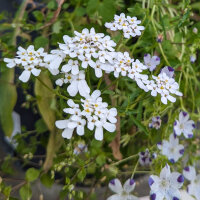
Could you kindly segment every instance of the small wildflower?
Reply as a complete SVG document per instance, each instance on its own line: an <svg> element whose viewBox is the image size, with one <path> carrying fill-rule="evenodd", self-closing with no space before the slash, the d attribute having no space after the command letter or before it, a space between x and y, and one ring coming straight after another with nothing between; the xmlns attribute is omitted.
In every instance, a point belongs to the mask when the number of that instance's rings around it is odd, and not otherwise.
<svg viewBox="0 0 200 200"><path fill-rule="evenodd" d="M167 156L167 157L171 163L175 163L176 162L183 156L184 152L184 146L180 144L179 145L179 141L178 137L177 137L172 133L170 136L169 141L165 140L162 141L162 143L157 145L160 150L161 150L161 154Z"/></svg>
<svg viewBox="0 0 200 200"><path fill-rule="evenodd" d="M170 172L170 168L168 164L161 170L160 175L161 176L152 175L150 176L149 181L149 185L151 189L150 194L150 199L153 200L161 200L166 199L179 200L180 198L180 193L179 189L182 187L184 180L184 176L177 172Z"/></svg>
<svg viewBox="0 0 200 200"><path fill-rule="evenodd" d="M152 121L153 122L149 123L149 127L151 128L155 128L156 130L160 129L162 120L161 120L160 116L155 116L157 117L152 117Z"/></svg>
<svg viewBox="0 0 200 200"><path fill-rule="evenodd" d="M147 166L151 165L153 159L155 159L156 155L155 153L151 155L148 149L147 148L144 152L140 152L139 155L139 163L143 166Z"/></svg>
<svg viewBox="0 0 200 200"><path fill-rule="evenodd" d="M193 129L195 128L195 124L193 120L189 120L189 114L186 112L183 111L179 113L179 120L175 120L174 127L174 133L179 136L183 133L186 138L192 138L193 136Z"/></svg>
<svg viewBox="0 0 200 200"><path fill-rule="evenodd" d="M144 57L144 64L148 67L149 71L151 71L155 70L156 66L160 64L160 58L157 56L152 56L152 58L150 54L145 54Z"/></svg>
<svg viewBox="0 0 200 200"><path fill-rule="evenodd" d="M130 193L134 190L135 186L136 185L134 180L133 179L129 179L125 182L123 186L122 186L120 181L118 180L120 179L114 179L110 181L109 186L110 190L111 190L115 193L117 193L113 195L106 199L109 200L138 200L138 198Z"/></svg>

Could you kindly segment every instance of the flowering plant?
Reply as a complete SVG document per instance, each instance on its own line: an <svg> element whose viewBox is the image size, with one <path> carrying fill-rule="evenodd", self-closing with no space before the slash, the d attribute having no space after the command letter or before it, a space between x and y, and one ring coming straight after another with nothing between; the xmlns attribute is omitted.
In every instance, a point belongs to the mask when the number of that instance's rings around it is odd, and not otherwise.
<svg viewBox="0 0 200 200"><path fill-rule="evenodd" d="M18 158L28 168L19 186L9 187L6 182L6 175L10 172L8 167L16 158L8 155L3 161L2 167L3 173L0 185L0 189L8 200L12 196L13 188L18 187L21 199L43 199L44 194L41 190L39 196L34 196L33 183L37 180L47 187L60 183L63 187L55 198L66 199L99 199L96 194L95 188L108 186L115 194L104 194L100 199L117 200L136 200L140 194L135 187L140 177L147 174L149 187L146 192L152 200L181 200L181 189L185 191L188 184L188 194L199 200L200 183L197 174L199 159L199 141L196 125L199 118L199 77L196 53L199 47L200 38L198 34L199 28L191 14L197 15L191 8L189 2L169 4L168 0L161 2L144 0L139 3L131 3L125 6L121 1L92 0L84 1L78 0L67 3L63 0L51 1L47 4L42 4L42 9L38 10L41 5L33 1L24 0L13 23L14 33L12 38L10 32L6 33L1 42L2 52L0 86L1 97L0 108L0 120L4 133L13 139L6 138L12 144ZM25 96L22 105L25 110L21 111L22 126L16 135L16 123L12 116L17 97ZM37 118L34 125L29 128L25 126L23 114L28 111L28 117L33 113ZM32 27L31 15L36 25ZM85 188L90 187L89 193ZM15 90L19 86L18 94ZM120 180L124 180L123 187Z"/></svg>

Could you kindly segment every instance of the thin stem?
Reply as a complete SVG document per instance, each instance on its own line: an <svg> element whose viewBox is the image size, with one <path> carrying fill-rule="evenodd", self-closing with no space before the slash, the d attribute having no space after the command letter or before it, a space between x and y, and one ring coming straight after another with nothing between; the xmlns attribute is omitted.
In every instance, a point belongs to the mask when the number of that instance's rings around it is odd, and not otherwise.
<svg viewBox="0 0 200 200"><path fill-rule="evenodd" d="M154 4L151 15L151 20L154 30L156 34L157 36L158 34L155 24L153 16L154 16L156 6ZM163 50L161 43L158 43L161 53L164 59L168 66L171 66Z"/></svg>
<svg viewBox="0 0 200 200"><path fill-rule="evenodd" d="M133 170L133 172L131 176L131 179L133 179L135 173L138 165L139 163L139 159L138 159L136 164Z"/></svg>
<svg viewBox="0 0 200 200"><path fill-rule="evenodd" d="M124 162L132 159L138 156L138 154L134 154L134 155L128 157L119 161L112 164L110 165L113 166L118 165Z"/></svg>

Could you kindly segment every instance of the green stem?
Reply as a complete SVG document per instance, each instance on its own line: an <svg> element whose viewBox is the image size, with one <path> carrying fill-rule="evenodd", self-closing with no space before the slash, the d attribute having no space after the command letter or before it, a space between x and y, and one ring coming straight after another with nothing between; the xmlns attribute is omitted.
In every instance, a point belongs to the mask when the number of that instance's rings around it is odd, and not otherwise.
<svg viewBox="0 0 200 200"><path fill-rule="evenodd" d="M154 30L156 34L157 36L158 34L155 24L153 16L154 16L156 6L154 4L151 15L151 20ZM164 59L168 66L171 66L163 50L161 43L158 43L161 53Z"/></svg>
<svg viewBox="0 0 200 200"><path fill-rule="evenodd" d="M138 165L139 163L139 159L138 159L136 164L133 170L133 172L131 176L131 179L133 179L135 173Z"/></svg>
<svg viewBox="0 0 200 200"><path fill-rule="evenodd" d="M138 156L138 154L134 154L134 155L128 157L119 161L112 164L110 165L113 166L118 165L122 163L132 159Z"/></svg>

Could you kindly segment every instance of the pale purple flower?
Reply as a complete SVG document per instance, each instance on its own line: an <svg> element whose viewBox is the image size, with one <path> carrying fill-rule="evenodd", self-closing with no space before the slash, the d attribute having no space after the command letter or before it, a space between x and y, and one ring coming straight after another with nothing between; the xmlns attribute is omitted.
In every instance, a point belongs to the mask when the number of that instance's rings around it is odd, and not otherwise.
<svg viewBox="0 0 200 200"><path fill-rule="evenodd" d="M167 140L163 140L162 143L157 145L160 150L161 150L161 154L167 156L167 157L171 163L175 163L176 162L183 156L184 152L184 146L180 144L179 145L179 141L178 137L177 137L172 133L170 136L169 141Z"/></svg>
<svg viewBox="0 0 200 200"><path fill-rule="evenodd" d="M153 56L152 58L150 54L145 54L144 57L144 63L148 68L151 72L152 71L155 70L156 66L160 64L160 58L157 56Z"/></svg>
<svg viewBox="0 0 200 200"><path fill-rule="evenodd" d="M151 165L153 159L155 159L156 155L155 153L151 154L147 148L144 152L140 152L139 155L139 162L142 166L146 166Z"/></svg>
<svg viewBox="0 0 200 200"><path fill-rule="evenodd" d="M169 66L165 66L165 67L161 69L161 73L165 73L168 77L173 78L174 76L174 69L173 68Z"/></svg>
<svg viewBox="0 0 200 200"><path fill-rule="evenodd" d="M193 54L191 55L190 56L190 62L193 63L196 61L196 56L197 55Z"/></svg>
<svg viewBox="0 0 200 200"><path fill-rule="evenodd" d="M179 136L183 133L186 138L189 138L193 137L193 129L195 128L195 124L193 120L189 120L189 114L187 112L183 112L183 111L179 113L179 120L176 120L174 124L174 130L175 134Z"/></svg>
<svg viewBox="0 0 200 200"><path fill-rule="evenodd" d="M158 130L161 126L161 124L162 120L161 120L160 116L155 116L157 117L152 117L152 121L153 122L149 123L149 127L152 128L154 128Z"/></svg>

